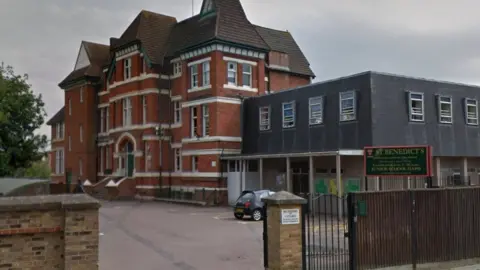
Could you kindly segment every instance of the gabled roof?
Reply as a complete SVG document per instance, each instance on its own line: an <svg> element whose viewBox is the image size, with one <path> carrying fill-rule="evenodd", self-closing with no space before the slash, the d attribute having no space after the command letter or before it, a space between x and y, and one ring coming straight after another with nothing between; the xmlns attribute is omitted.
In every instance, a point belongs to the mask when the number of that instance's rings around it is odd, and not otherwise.
<svg viewBox="0 0 480 270"><path fill-rule="evenodd" d="M112 47L116 48L136 41L140 41L150 61L154 63L162 63L166 50L168 40L172 29L175 25L177 23L176 18L144 10L142 10L132 22L119 39L112 39Z"/></svg>
<svg viewBox="0 0 480 270"><path fill-rule="evenodd" d="M102 67L108 63L110 54L109 46L92 42L82 41L79 52L79 57L82 55L83 49L86 54L88 63L84 66L72 71L66 78L59 83L59 85L61 88L65 87L69 83L84 77L100 77L102 74ZM79 60L77 58L77 63Z"/></svg>
<svg viewBox="0 0 480 270"><path fill-rule="evenodd" d="M178 52L212 40L216 40L238 44L267 51L269 47L260 36L247 18L242 6L239 0L206 0L212 4L212 9L207 13L200 14L178 23L173 30L169 42L168 56L171 56ZM203 2L202 7L206 6L206 1Z"/></svg>
<svg viewBox="0 0 480 270"><path fill-rule="evenodd" d="M268 45L271 50L280 52L285 53L289 56L289 68L291 72L302 75L307 75L315 78L315 75L311 69L310 64L298 45L292 35L287 31L277 30L260 26L255 26L256 30Z"/></svg>
<svg viewBox="0 0 480 270"><path fill-rule="evenodd" d="M48 119L47 125L54 125L58 123L64 122L65 114L65 106L63 106L49 121Z"/></svg>

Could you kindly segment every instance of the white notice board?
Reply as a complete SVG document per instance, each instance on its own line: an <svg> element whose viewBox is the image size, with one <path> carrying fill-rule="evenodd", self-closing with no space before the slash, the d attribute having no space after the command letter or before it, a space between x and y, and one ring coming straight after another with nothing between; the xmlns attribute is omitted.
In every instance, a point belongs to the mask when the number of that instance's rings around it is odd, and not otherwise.
<svg viewBox="0 0 480 270"><path fill-rule="evenodd" d="M281 212L281 224L284 225L299 224L300 222L300 213L299 209L282 209Z"/></svg>

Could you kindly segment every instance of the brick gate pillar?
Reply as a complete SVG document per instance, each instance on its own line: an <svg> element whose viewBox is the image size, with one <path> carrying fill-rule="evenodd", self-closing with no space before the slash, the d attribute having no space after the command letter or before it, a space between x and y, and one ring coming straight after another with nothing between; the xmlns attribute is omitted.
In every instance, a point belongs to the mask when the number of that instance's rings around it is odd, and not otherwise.
<svg viewBox="0 0 480 270"><path fill-rule="evenodd" d="M268 265L265 269L272 270L302 270L302 226L305 226L302 223L302 205L307 203L306 199L297 196L285 191L280 191L269 197L261 199L266 203L266 218L267 226L265 227L267 239L266 240L267 253Z"/></svg>

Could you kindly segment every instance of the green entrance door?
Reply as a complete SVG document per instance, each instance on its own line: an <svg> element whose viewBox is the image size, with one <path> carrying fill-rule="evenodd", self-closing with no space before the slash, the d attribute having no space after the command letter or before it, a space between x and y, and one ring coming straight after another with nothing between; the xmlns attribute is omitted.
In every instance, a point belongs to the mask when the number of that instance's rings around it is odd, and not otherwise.
<svg viewBox="0 0 480 270"><path fill-rule="evenodd" d="M128 153L127 156L127 175L128 177L132 177L133 176L134 164L134 155L132 153Z"/></svg>

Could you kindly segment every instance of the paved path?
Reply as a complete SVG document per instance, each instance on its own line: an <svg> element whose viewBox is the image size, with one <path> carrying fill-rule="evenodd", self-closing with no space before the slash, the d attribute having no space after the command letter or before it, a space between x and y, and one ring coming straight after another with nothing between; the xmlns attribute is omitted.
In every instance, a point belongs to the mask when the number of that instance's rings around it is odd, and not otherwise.
<svg viewBox="0 0 480 270"><path fill-rule="evenodd" d="M262 228L262 222L242 221L235 220L229 208L205 208L185 206L154 202L109 202L104 204L100 210L100 270L129 270L133 269L150 270L209 270L214 269L245 270L252 270L263 269Z"/></svg>

